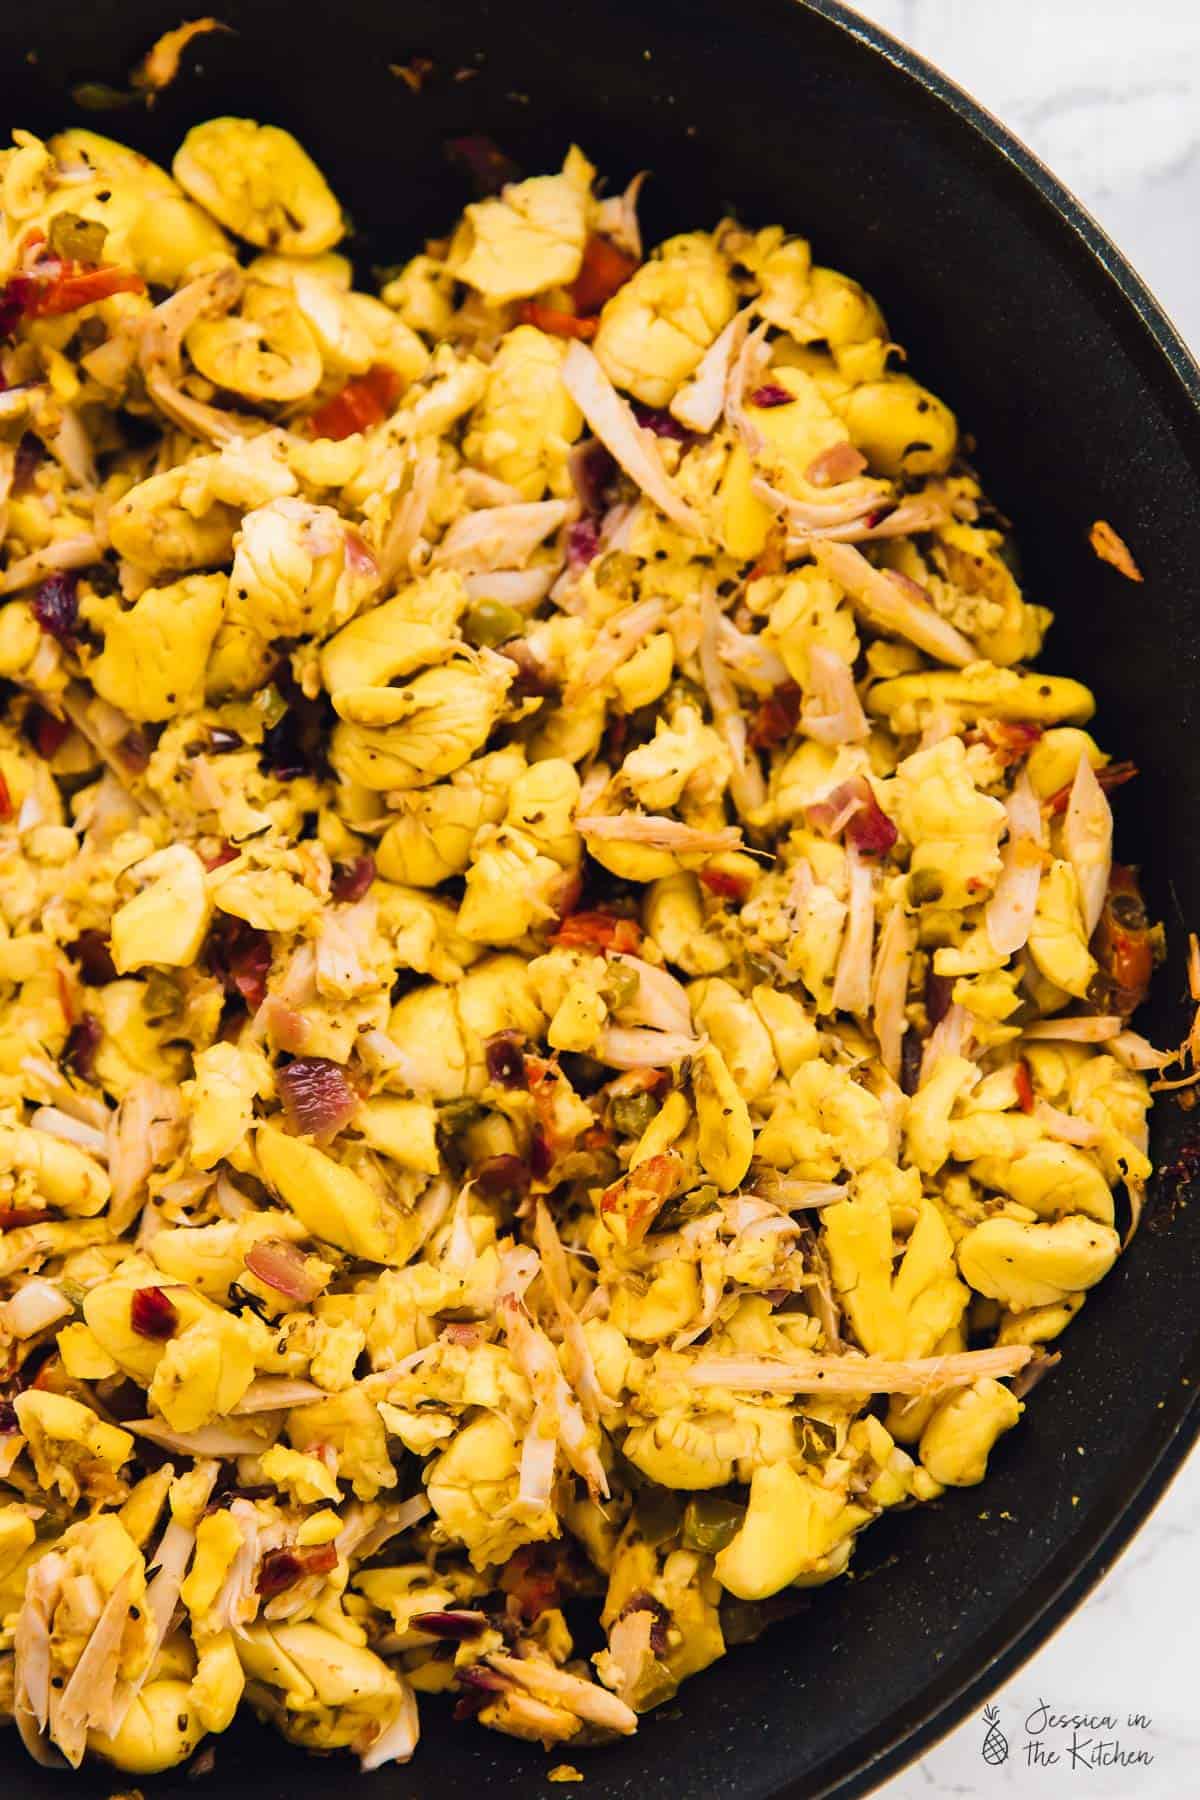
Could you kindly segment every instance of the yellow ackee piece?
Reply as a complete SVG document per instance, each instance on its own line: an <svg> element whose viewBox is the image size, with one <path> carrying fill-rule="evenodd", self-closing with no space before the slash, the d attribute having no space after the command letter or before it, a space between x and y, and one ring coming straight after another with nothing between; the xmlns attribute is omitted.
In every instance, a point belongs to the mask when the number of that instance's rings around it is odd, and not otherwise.
<svg viewBox="0 0 1200 1800"><path fill-rule="evenodd" d="M968 1290L956 1277L953 1241L937 1207L926 1199L919 1202L916 1221L898 1268L893 1276L893 1229L889 1205L881 1184L868 1184L864 1178L855 1197L828 1207L822 1212L822 1232L836 1288L859 1341L869 1353L891 1358L922 1357L957 1323L968 1301Z"/></svg>
<svg viewBox="0 0 1200 1800"><path fill-rule="evenodd" d="M935 1410L920 1439L919 1455L928 1472L942 1485L964 1486L977 1484L985 1477L989 1453L1000 1435L1017 1423L1024 1408L1009 1389L999 1382L985 1377L942 1402Z"/></svg>
<svg viewBox="0 0 1200 1800"><path fill-rule="evenodd" d="M290 1137L273 1125L261 1125L255 1136L256 1152L265 1179L316 1237L378 1264L401 1260L402 1223L364 1179L301 1139Z"/></svg>
<svg viewBox="0 0 1200 1800"><path fill-rule="evenodd" d="M723 1192L734 1192L747 1172L753 1151L754 1137L747 1106L715 1044L709 1043L692 1060L693 1094L699 1130L697 1152L702 1166Z"/></svg>
<svg viewBox="0 0 1200 1800"><path fill-rule="evenodd" d="M136 720L161 721L196 707L203 697L205 667L223 615L227 583L225 575L188 575L168 586L148 589L129 611L107 610L101 617L105 638L104 649L91 666L90 675L99 694Z"/></svg>
<svg viewBox="0 0 1200 1800"><path fill-rule="evenodd" d="M613 384L649 406L665 407L680 384L695 370L704 353L734 313L737 302L733 285L710 237L693 232L670 239L604 305L594 343L595 354Z"/></svg>
<svg viewBox="0 0 1200 1800"><path fill-rule="evenodd" d="M332 1542L341 1533L342 1523L339 1515L329 1509L310 1514L302 1521L297 1530L297 1541L301 1546L316 1545Z"/></svg>
<svg viewBox="0 0 1200 1800"><path fill-rule="evenodd" d="M128 1460L135 1442L131 1433L100 1420L90 1408L69 1396L28 1388L13 1399L20 1430L29 1441L30 1452L40 1482L47 1487L54 1486L72 1504L80 1492L75 1470L82 1452L84 1457L98 1460L114 1473Z"/></svg>
<svg viewBox="0 0 1200 1800"><path fill-rule="evenodd" d="M196 1546L190 1568L180 1590L182 1600L195 1619L200 1619L210 1608L226 1578L234 1558L242 1547L243 1540L238 1522L228 1512L216 1511L201 1519L196 1528Z"/></svg>
<svg viewBox="0 0 1200 1800"><path fill-rule="evenodd" d="M539 176L505 187L500 197L469 205L450 249L449 268L454 275L494 302L506 302L570 283L579 272L586 234L589 191L594 171L578 150L572 147L561 175Z"/></svg>
<svg viewBox="0 0 1200 1800"><path fill-rule="evenodd" d="M112 915L112 957L119 975L155 964L187 967L198 955L213 912L202 860L188 847L180 843L146 858L133 872L146 886Z"/></svg>
<svg viewBox="0 0 1200 1800"><path fill-rule="evenodd" d="M134 1701L117 1733L110 1735L93 1729L88 1736L89 1749L124 1771L136 1774L157 1774L176 1766L192 1753L205 1730L192 1702L189 1683L175 1678L148 1682Z"/></svg>
<svg viewBox="0 0 1200 1800"><path fill-rule="evenodd" d="M293 136L278 127L226 116L192 127L173 162L175 178L188 194L231 231L259 247L295 255L311 255L330 249L343 235L342 213L322 174Z"/></svg>
<svg viewBox="0 0 1200 1800"><path fill-rule="evenodd" d="M803 1576L815 1574L840 1542L871 1517L867 1510L848 1501L842 1491L822 1487L785 1461L754 1471L745 1521L731 1543L716 1556L715 1572L722 1586L743 1600L762 1600Z"/></svg>

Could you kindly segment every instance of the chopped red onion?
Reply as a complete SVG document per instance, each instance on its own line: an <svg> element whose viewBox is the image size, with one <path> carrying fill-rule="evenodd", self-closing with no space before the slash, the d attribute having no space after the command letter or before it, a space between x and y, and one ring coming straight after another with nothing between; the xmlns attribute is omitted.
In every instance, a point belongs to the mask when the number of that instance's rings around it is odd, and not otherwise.
<svg viewBox="0 0 1200 1800"><path fill-rule="evenodd" d="M498 653L514 664L517 672L513 680L509 691L512 698L544 697L553 691L555 684L553 677L523 637L516 637L498 646Z"/></svg>
<svg viewBox="0 0 1200 1800"><path fill-rule="evenodd" d="M19 1419L11 1400L0 1400L0 1434L8 1434L16 1432L20 1429Z"/></svg>
<svg viewBox="0 0 1200 1800"><path fill-rule="evenodd" d="M529 1154L529 1163L531 1175L537 1180L546 1180L554 1161L554 1149L544 1124L539 1123L534 1125L531 1135Z"/></svg>
<svg viewBox="0 0 1200 1800"><path fill-rule="evenodd" d="M668 1633L672 1620L669 1609L645 1590L639 1590L626 1602L619 1615L620 1620L639 1612L649 1612L653 1620L649 1635L649 1646L656 1656L665 1654L668 1647Z"/></svg>
<svg viewBox="0 0 1200 1800"><path fill-rule="evenodd" d="M568 457L568 472L585 513L598 516L606 510L612 499L618 474L618 464L607 447L596 438L591 438L572 449Z"/></svg>
<svg viewBox="0 0 1200 1800"><path fill-rule="evenodd" d="M778 686L760 702L750 730L750 743L757 748L769 748L786 741L797 729L803 697L802 691L798 685L789 681Z"/></svg>
<svg viewBox="0 0 1200 1800"><path fill-rule="evenodd" d="M172 1338L179 1326L179 1312L166 1292L159 1286L149 1286L136 1289L131 1299L130 1316L131 1329L137 1334L150 1340L164 1342Z"/></svg>
<svg viewBox="0 0 1200 1800"><path fill-rule="evenodd" d="M981 741L987 743L1002 759L1006 766L1024 760L1044 734L1044 727L1030 721L986 720L981 722L975 731L965 735L964 742Z"/></svg>
<svg viewBox="0 0 1200 1800"><path fill-rule="evenodd" d="M373 882L376 872L375 860L369 853L348 863L339 863L334 865L331 883L331 896L335 901L346 903L355 902L363 897Z"/></svg>
<svg viewBox="0 0 1200 1800"><path fill-rule="evenodd" d="M456 1678L459 1682L486 1692L503 1692L509 1686L497 1673L485 1665L477 1663L464 1665L456 1670Z"/></svg>
<svg viewBox="0 0 1200 1800"><path fill-rule="evenodd" d="M294 1131L326 1143L347 1124L357 1110L358 1098L341 1065L323 1057L299 1057L278 1071L276 1078L288 1122Z"/></svg>
<svg viewBox="0 0 1200 1800"><path fill-rule="evenodd" d="M654 408L634 402L632 410L639 426L658 437L688 444L694 442L694 434L664 409Z"/></svg>
<svg viewBox="0 0 1200 1800"><path fill-rule="evenodd" d="M32 309L40 290L39 283L31 273L18 272L11 275L0 292L0 339L10 339L28 310Z"/></svg>
<svg viewBox="0 0 1200 1800"><path fill-rule="evenodd" d="M78 1021L70 1030L63 1053L63 1059L83 1080L92 1080L94 1073L95 1057L103 1036L102 1025L92 1013L84 1012Z"/></svg>
<svg viewBox="0 0 1200 1800"><path fill-rule="evenodd" d="M33 433L25 432L20 439L15 456L11 491L15 497L26 492L32 484L35 471L45 455L44 445Z"/></svg>
<svg viewBox="0 0 1200 1800"><path fill-rule="evenodd" d="M855 478L867 469L867 460L851 443L844 441L830 446L816 456L805 470L805 478L815 486L824 487L836 485Z"/></svg>
<svg viewBox="0 0 1200 1800"><path fill-rule="evenodd" d="M263 1597L273 1597L285 1591L307 1576L328 1573L336 1567L339 1555L333 1542L326 1544L277 1548L266 1551L261 1559L256 1586L257 1593Z"/></svg>
<svg viewBox="0 0 1200 1800"><path fill-rule="evenodd" d="M863 776L856 776L835 788L821 800L805 808L809 823L825 831L842 830L847 842L864 855L885 855L897 841L898 830L879 805L869 781Z"/></svg>
<svg viewBox="0 0 1200 1800"><path fill-rule="evenodd" d="M74 570L61 570L50 574L39 583L32 601L32 611L41 629L61 643L72 640L78 625L78 573Z"/></svg>
<svg viewBox="0 0 1200 1800"><path fill-rule="evenodd" d="M498 1198L508 1195L522 1196L528 1192L532 1176L531 1168L522 1158L514 1154L501 1154L488 1159L474 1172L474 1180L481 1194L489 1198Z"/></svg>
<svg viewBox="0 0 1200 1800"><path fill-rule="evenodd" d="M849 820L846 829L846 838L862 855L886 854L897 841L898 833L897 828L875 801L872 794L870 805L866 805Z"/></svg>
<svg viewBox="0 0 1200 1800"><path fill-rule="evenodd" d="M246 1268L262 1283L287 1297L303 1304L311 1302L321 1290L322 1283L319 1274L315 1280L307 1267L304 1255L294 1244L282 1239L264 1238L252 1245L245 1255Z"/></svg>
<svg viewBox="0 0 1200 1800"><path fill-rule="evenodd" d="M954 982L953 978L936 974L931 965L926 977L924 998L927 1017L931 1026L936 1026L944 1019L951 1005Z"/></svg>
<svg viewBox="0 0 1200 1800"><path fill-rule="evenodd" d="M507 1030L492 1035L485 1042L485 1061L489 1078L498 1085L509 1088L527 1088L528 1082L523 1051L523 1037L515 1031Z"/></svg>
<svg viewBox="0 0 1200 1800"><path fill-rule="evenodd" d="M276 996L267 1003L265 1020L268 1037L276 1050L296 1056L307 1054L310 1038L309 1025L304 1015Z"/></svg>
<svg viewBox="0 0 1200 1800"><path fill-rule="evenodd" d="M750 404L761 409L771 409L795 403L796 397L788 389L777 383L767 383L755 390L749 397Z"/></svg>
<svg viewBox="0 0 1200 1800"><path fill-rule="evenodd" d="M411 1627L434 1637L464 1643L479 1636L489 1627L486 1614L468 1610L453 1611L443 1610L412 1615L409 1621Z"/></svg>
<svg viewBox="0 0 1200 1800"><path fill-rule="evenodd" d="M344 533L345 561L347 568L357 575L376 575L378 571L378 562L373 552L359 533L349 527Z"/></svg>
<svg viewBox="0 0 1200 1800"><path fill-rule="evenodd" d="M221 984L228 998L241 998L251 1010L255 1010L264 1002L271 965L271 946L268 934L229 914L218 913L214 919L205 944L205 959L209 970Z"/></svg>
<svg viewBox="0 0 1200 1800"><path fill-rule="evenodd" d="M567 562L572 569L580 568L593 560L599 550L599 528L594 516L584 516L570 525L567 534Z"/></svg>
<svg viewBox="0 0 1200 1800"><path fill-rule="evenodd" d="M67 944L67 954L79 967L79 978L87 988L102 988L109 981L115 981L117 974L104 931L80 931L75 942Z"/></svg>
<svg viewBox="0 0 1200 1800"><path fill-rule="evenodd" d="M151 744L147 734L139 727L133 727L121 738L116 747L122 760L130 770L136 773L144 772L149 765L151 753Z"/></svg>
<svg viewBox="0 0 1200 1800"><path fill-rule="evenodd" d="M28 709L24 724L25 733L40 757L47 761L52 759L69 734L71 727L68 721L56 718L39 704L35 703Z"/></svg>

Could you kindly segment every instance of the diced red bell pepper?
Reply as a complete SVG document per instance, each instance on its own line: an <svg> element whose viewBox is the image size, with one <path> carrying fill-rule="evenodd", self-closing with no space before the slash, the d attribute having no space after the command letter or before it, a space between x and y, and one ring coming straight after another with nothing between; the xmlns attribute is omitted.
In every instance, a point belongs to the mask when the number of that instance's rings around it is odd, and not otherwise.
<svg viewBox="0 0 1200 1800"><path fill-rule="evenodd" d="M87 268L81 265L63 262L60 273L47 279L31 305L25 307L29 317L59 316L122 293L145 293L146 282L133 271L112 267Z"/></svg>
<svg viewBox="0 0 1200 1800"><path fill-rule="evenodd" d="M701 869L699 873L699 879L704 888L715 896L739 901L744 900L749 890L749 882L742 876L733 872L709 866Z"/></svg>
<svg viewBox="0 0 1200 1800"><path fill-rule="evenodd" d="M69 722L56 718L37 703L33 704L26 715L25 730L38 754L45 760L51 761L71 731Z"/></svg>
<svg viewBox="0 0 1200 1800"><path fill-rule="evenodd" d="M583 911L566 916L550 941L563 947L584 948L637 955L642 946L642 931L635 921L600 911Z"/></svg>
<svg viewBox="0 0 1200 1800"><path fill-rule="evenodd" d="M1137 766L1130 761L1113 762L1095 770L1097 782L1103 791L1108 793L1136 778L1139 773ZM1044 811L1051 816L1058 816L1064 813L1068 806L1073 783L1067 783L1043 803Z"/></svg>
<svg viewBox="0 0 1200 1800"><path fill-rule="evenodd" d="M548 1608L557 1606L561 1598L561 1565L553 1547L540 1545L523 1546L514 1552L502 1569L499 1578L500 1589L515 1600L522 1617L527 1621L532 1621Z"/></svg>
<svg viewBox="0 0 1200 1800"><path fill-rule="evenodd" d="M1044 734L1043 726L1029 721L985 720L966 738L967 743L981 741L988 744L1005 767L1024 761Z"/></svg>
<svg viewBox="0 0 1200 1800"><path fill-rule="evenodd" d="M1102 1000L1105 1010L1115 1011L1123 1018L1129 1018L1146 997L1154 965L1155 937L1146 914L1135 871L1128 867L1113 863L1106 900L1090 946L1100 969L1105 991Z"/></svg>
<svg viewBox="0 0 1200 1800"><path fill-rule="evenodd" d="M580 270L570 290L577 312L582 315L598 314L603 306L630 278L639 266L638 259L599 234L592 234L586 243Z"/></svg>
<svg viewBox="0 0 1200 1800"><path fill-rule="evenodd" d="M309 422L315 437L340 440L381 423L390 416L404 383L398 372L383 365L373 365L363 376L353 379L312 414Z"/></svg>
<svg viewBox="0 0 1200 1800"><path fill-rule="evenodd" d="M549 335L590 341L595 335L598 324L597 318L576 315L532 301L525 301L519 309L521 322L535 326Z"/></svg>
<svg viewBox="0 0 1200 1800"><path fill-rule="evenodd" d="M25 1207L0 1207L0 1231L18 1229L53 1217L45 1208Z"/></svg>
<svg viewBox="0 0 1200 1800"><path fill-rule="evenodd" d="M233 861L237 860L240 853L236 847L227 840L223 840L218 849L209 855L202 857L206 871L211 872Z"/></svg>
<svg viewBox="0 0 1200 1800"><path fill-rule="evenodd" d="M10 336L21 320L63 315L123 292L145 293L145 281L134 272L116 267L91 267L65 260L45 263L13 274L0 292L0 335Z"/></svg>
<svg viewBox="0 0 1200 1800"><path fill-rule="evenodd" d="M749 741L757 748L769 748L784 742L796 731L803 697L800 687L792 682L785 682L776 688L759 703L751 728Z"/></svg>

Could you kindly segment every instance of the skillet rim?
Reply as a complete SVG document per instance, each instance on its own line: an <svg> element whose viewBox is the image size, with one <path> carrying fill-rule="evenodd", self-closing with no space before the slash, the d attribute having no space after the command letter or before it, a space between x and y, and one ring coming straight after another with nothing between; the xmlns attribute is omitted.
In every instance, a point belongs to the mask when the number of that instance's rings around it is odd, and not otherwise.
<svg viewBox="0 0 1200 1800"><path fill-rule="evenodd" d="M1193 1344L1179 1395L1131 1446L1126 1468L1093 1511L1093 1521L1074 1532L1037 1583L1010 1607L982 1644L863 1737L809 1776L775 1788L773 1800L859 1800L908 1768L996 1692L1040 1649L1102 1580L1144 1524L1200 1437L1200 1336ZM1033 201L1055 234L1061 254L1069 256L1093 288L1115 290L1153 357L1153 380L1200 483L1200 364L1143 278L1083 204L1015 133L929 60L838 0L791 0L797 9L825 19L890 68L899 82L917 86L935 105L953 114L972 133L983 155L999 157L1014 175L1013 189Z"/></svg>

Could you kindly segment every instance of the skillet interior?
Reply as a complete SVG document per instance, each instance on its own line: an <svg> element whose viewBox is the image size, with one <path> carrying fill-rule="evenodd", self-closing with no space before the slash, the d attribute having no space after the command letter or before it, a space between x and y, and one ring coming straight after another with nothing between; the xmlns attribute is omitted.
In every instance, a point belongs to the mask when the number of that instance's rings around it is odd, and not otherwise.
<svg viewBox="0 0 1200 1800"><path fill-rule="evenodd" d="M82 78L118 82L157 34L180 20L177 0L41 0L0 17L0 84L6 121L39 129L88 122L167 160L189 123L220 112L249 113L296 129L352 210L364 263L396 261L446 224L468 196L438 147L447 135L487 131L530 172L555 165L573 137L617 184L642 165L654 170L642 214L651 239L735 209L751 223L782 222L813 237L817 257L858 276L879 298L917 373L945 396L978 439L985 485L1018 526L1028 593L1058 611L1046 661L1097 688L1106 745L1137 760L1143 776L1117 803L1119 853L1147 864L1149 900L1172 934L1172 961L1159 978L1148 1028L1166 1043L1182 1035L1184 921L1200 924L1200 799L1192 704L1200 607L1200 375L1130 271L1043 170L938 76L826 0L612 0L590 15L544 0L410 0L406 3L231 0L220 11L238 35L204 39L155 110L80 115L67 93ZM876 1525L858 1552L856 1578L817 1592L807 1613L693 1681L631 1741L586 1761L589 1800L672 1794L675 1800L863 1792L993 1685L1107 1565L1196 1434L1200 1208L1173 1207L1169 1181L1135 1247L1071 1328L1062 1365L994 1456L987 1486ZM426 1738L412 1771L389 1769L364 1781L361 1794L523 1796L549 1765L540 1752L427 1712ZM312 1761L249 1726L217 1742L216 1780L226 1800L311 1797L359 1779L350 1764ZM1085 531L1098 516L1114 522L1148 573L1136 589L1091 557ZM13 1739L12 1800L61 1794L65 1782L24 1762ZM1165 1105L1155 1122L1156 1161L1175 1158L1186 1121ZM420 52L435 69L418 95L387 70ZM204 1792L179 1778L150 1785L165 1797ZM83 1791L110 1792L114 1777L82 1776Z"/></svg>

